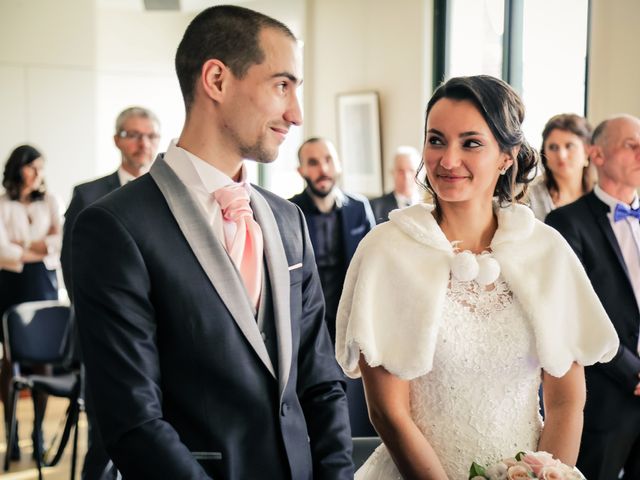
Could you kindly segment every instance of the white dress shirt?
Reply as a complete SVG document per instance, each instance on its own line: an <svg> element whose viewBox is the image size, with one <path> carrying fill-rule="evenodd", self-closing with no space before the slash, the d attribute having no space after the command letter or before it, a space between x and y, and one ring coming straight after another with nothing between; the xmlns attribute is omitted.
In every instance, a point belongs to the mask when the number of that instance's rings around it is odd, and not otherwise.
<svg viewBox="0 0 640 480"><path fill-rule="evenodd" d="M61 223L58 203L52 195L46 194L44 199L25 204L13 199L12 201L6 193L0 196L0 269L21 273L23 269L23 264L21 260L25 247L36 241L44 240L48 250L48 254L43 260L47 269L52 270L58 268L61 242Z"/></svg>
<svg viewBox="0 0 640 480"><path fill-rule="evenodd" d="M127 183L136 179L136 177L132 175L132 174L128 172L121 166L120 166L117 172L120 184L120 186L127 184Z"/></svg>
<svg viewBox="0 0 640 480"><path fill-rule="evenodd" d="M164 155L164 160L184 184L200 205L210 222L213 233L224 246L225 244L224 228L235 228L235 224L231 222L224 222L220 206L212 194L219 189L234 182L231 178L215 167L177 145L174 139ZM248 189L250 184L246 180L247 176L244 164L241 170L240 183L244 182Z"/></svg>
<svg viewBox="0 0 640 480"><path fill-rule="evenodd" d="M597 184L594 188L594 193L599 199L610 207L610 211L607 215L611 225L624 259L637 303L640 307L640 222L637 218L630 216L622 220L615 222L613 218L613 213L617 204L621 204L629 208L636 209L640 206L640 201L636 195L630 205L620 201L605 192ZM638 348L640 352L640 343Z"/></svg>
<svg viewBox="0 0 640 480"><path fill-rule="evenodd" d="M420 203L420 197L418 193L414 192L411 197L404 196L394 191L394 196L397 204L400 209L406 206L411 206L415 204Z"/></svg>

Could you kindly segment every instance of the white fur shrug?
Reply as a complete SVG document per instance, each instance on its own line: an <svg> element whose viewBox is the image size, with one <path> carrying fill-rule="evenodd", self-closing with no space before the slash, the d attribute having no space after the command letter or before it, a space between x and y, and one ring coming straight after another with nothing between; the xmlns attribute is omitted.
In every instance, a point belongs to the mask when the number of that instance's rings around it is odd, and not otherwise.
<svg viewBox="0 0 640 480"><path fill-rule="evenodd" d="M361 351L370 367L381 366L398 377L409 380L431 371L439 323L442 313L454 250L432 215L433 205L420 204L392 212L389 221L376 227L361 242L349 267L337 315L336 354L338 361L347 375L354 378L360 376L358 361ZM523 308L532 325L540 364L545 371L556 377L564 376L574 361L584 366L611 360L618 350L619 341L615 331L576 255L559 233L536 219L527 207L520 205L497 209L498 229L490 245L494 258L500 263L502 276Z"/></svg>

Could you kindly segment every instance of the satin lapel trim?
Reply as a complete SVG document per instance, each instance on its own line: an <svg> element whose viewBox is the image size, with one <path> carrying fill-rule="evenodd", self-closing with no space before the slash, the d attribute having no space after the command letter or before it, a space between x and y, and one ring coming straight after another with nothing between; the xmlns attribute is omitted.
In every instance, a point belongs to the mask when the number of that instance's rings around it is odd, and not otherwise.
<svg viewBox="0 0 640 480"><path fill-rule="evenodd" d="M256 220L260 224L263 236L265 258L267 263L271 287L278 347L279 385L281 395L288 381L291 366L292 352L292 342L290 308L290 283L287 259L277 223L269 205L261 194L252 187L251 192L251 204Z"/></svg>
<svg viewBox="0 0 640 480"><path fill-rule="evenodd" d="M629 273L617 240L612 228L607 214L609 210L608 206L605 204L593 193L590 193L589 202L593 213L600 227L603 231L607 239L626 275L630 283Z"/></svg>
<svg viewBox="0 0 640 480"><path fill-rule="evenodd" d="M158 157L150 170L150 174L165 198L172 213L198 261L236 323L260 359L274 377L276 377L275 371L255 320L245 288L235 267L221 244L210 229L201 208L191 196L185 186L162 158Z"/></svg>

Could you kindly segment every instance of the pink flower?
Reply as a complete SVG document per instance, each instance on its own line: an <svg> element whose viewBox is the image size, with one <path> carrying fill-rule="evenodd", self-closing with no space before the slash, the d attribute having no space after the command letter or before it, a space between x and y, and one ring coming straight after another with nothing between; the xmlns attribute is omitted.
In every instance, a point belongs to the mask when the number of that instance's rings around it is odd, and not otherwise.
<svg viewBox="0 0 640 480"><path fill-rule="evenodd" d="M553 466L543 466L538 477L539 479L544 480L564 480L565 477L559 467Z"/></svg>
<svg viewBox="0 0 640 480"><path fill-rule="evenodd" d="M507 473L507 480L530 480L530 476L531 468L527 465L521 462L516 463L518 464L512 466L508 468Z"/></svg>
<svg viewBox="0 0 640 480"><path fill-rule="evenodd" d="M540 477L540 472L543 466L557 466L561 463L558 460L554 459L552 455L543 451L535 452L527 453L522 459L523 462L530 466L532 470L536 477Z"/></svg>

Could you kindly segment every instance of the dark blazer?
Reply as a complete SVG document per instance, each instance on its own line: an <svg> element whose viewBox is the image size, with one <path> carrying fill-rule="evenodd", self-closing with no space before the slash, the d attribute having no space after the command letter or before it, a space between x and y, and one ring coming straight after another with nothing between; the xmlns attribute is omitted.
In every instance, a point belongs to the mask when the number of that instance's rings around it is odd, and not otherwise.
<svg viewBox="0 0 640 480"><path fill-rule="evenodd" d="M359 243L364 237L375 225L375 221L368 200L362 196L343 192L344 198L340 215L343 235L345 258L346 262L345 271L352 258ZM311 213L318 211L306 189L290 199L290 201L299 206L306 218L312 245L317 245L316 234L316 227L315 222Z"/></svg>
<svg viewBox="0 0 640 480"><path fill-rule="evenodd" d="M607 215L609 208L592 192L570 204L552 211L546 218L546 223L557 229L573 248L583 265L599 298L617 331L621 343L618 353L610 363L599 363L585 369L588 393L585 411L585 430L603 431L618 426L622 422L636 422L640 434L640 398L633 395L635 385L639 382L640 360L637 352L638 332L640 314L621 251Z"/></svg>
<svg viewBox="0 0 640 480"><path fill-rule="evenodd" d="M361 196L344 193L344 199L340 212L341 225L343 238L344 260L343 270L344 275L360 241L374 227L375 223L368 200ZM378 436L369 419L364 391L361 379L349 379L345 377L347 384L347 393L349 409L349 420L354 437L361 437ZM317 232L314 215L318 210L308 192L304 190L303 192L291 198L290 201L298 205L304 214L307 222L312 245L317 245ZM333 340L335 336L335 325L339 298L333 298L325 297L327 306L325 320ZM340 290L344 280L344 276L340 284Z"/></svg>
<svg viewBox="0 0 640 480"><path fill-rule="evenodd" d="M397 201L395 197L394 192L390 192L380 197L375 198L370 201L371 206L375 219L378 224L384 222L388 220L388 216L391 211L399 208Z"/></svg>
<svg viewBox="0 0 640 480"><path fill-rule="evenodd" d="M63 228L63 237L61 253L61 263L64 281L70 298L72 298L73 293L71 267L71 233L77 217L82 210L99 199L120 187L120 181L117 171L111 174L92 181L80 184L74 187L71 201L65 215L65 220Z"/></svg>
<svg viewBox="0 0 640 480"><path fill-rule="evenodd" d="M264 233L266 272L269 276L278 344L277 370L271 362L240 277L219 240L213 234L199 206L160 155L149 173L88 207L78 216L73 237L74 290L83 350L101 431L108 452L125 478L253 479L352 479L350 432L344 387L323 320L323 300L313 255L301 211L286 201L255 186L251 199L254 214Z"/></svg>

